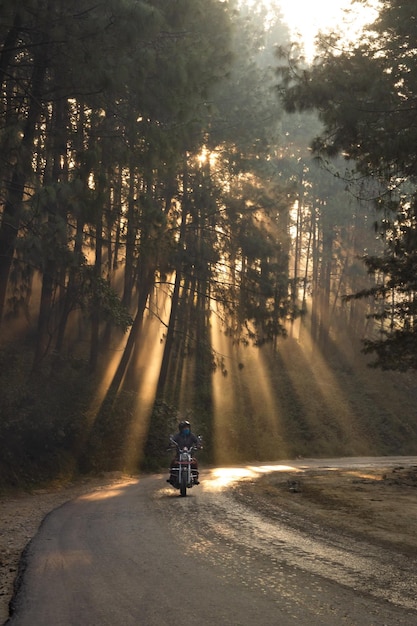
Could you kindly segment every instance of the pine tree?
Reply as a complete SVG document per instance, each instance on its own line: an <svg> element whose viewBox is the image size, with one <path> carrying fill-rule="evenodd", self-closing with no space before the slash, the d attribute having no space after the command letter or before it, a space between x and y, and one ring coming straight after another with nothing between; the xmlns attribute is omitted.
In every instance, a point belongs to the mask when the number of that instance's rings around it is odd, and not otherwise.
<svg viewBox="0 0 417 626"><path fill-rule="evenodd" d="M294 69L282 71L285 103L288 111L317 109L325 130L311 143L315 153L325 158L334 157L341 153L356 166L355 180L366 183L365 187L381 213L376 230L386 245L382 256L365 255L364 261L376 284L355 294L357 298L372 298L376 301L375 312L369 315L381 322L380 334L366 338L365 351L376 354L375 366L402 370L417 367L416 353L417 339L415 281L417 267L415 263L416 197L417 164L415 119L417 92L416 47L417 26L413 9L409 3L391 0L382 5L376 22L369 26L358 44L339 53L340 43L336 35L331 42L332 46L321 50L321 56L311 68L301 68L296 76Z"/></svg>

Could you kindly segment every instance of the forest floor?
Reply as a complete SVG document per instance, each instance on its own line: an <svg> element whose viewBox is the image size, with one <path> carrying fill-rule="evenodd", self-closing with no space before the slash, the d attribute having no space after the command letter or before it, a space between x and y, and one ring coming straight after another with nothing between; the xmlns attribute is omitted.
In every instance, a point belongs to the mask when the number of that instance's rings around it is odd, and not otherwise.
<svg viewBox="0 0 417 626"><path fill-rule="evenodd" d="M252 506L268 515L277 507L296 513L301 524L319 524L341 532L365 538L369 541L387 545L392 549L417 555L417 536L415 532L415 521L417 517L417 465L410 466L380 467L367 470L349 469L311 469L297 474L280 472L266 475L255 481L243 481L236 484L233 491L236 497L243 498L247 505ZM8 618L8 605L13 592L13 584L17 574L20 557L26 545L35 534L44 517L51 511L68 501L89 492L104 489L126 479L122 474L116 473L88 479L73 484L45 490L37 490L30 494L17 494L0 497L0 625Z"/></svg>

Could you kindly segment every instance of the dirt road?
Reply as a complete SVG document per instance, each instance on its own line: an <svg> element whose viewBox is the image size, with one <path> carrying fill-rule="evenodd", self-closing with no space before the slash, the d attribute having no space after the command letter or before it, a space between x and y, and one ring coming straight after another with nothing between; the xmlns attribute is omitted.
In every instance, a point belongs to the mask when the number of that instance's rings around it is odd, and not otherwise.
<svg viewBox="0 0 417 626"><path fill-rule="evenodd" d="M125 482L68 503L48 516L26 554L26 567L9 626L131 625L163 626L182 619L203 626L226 625L335 626L341 624L352 626L411 626L417 623L417 581L415 552L408 554L404 541L399 546L355 530L351 532L338 522L328 524L320 511L314 517L312 492L308 487L308 472L329 473L325 462L301 461L291 467L260 467L232 468L204 472L202 484L183 499L166 484L164 476ZM354 477L371 475L374 470L365 460L349 460L349 471ZM264 484L262 490L255 489L254 478L265 473L276 478L276 484ZM410 468L417 463L415 459L390 460L385 471L393 471L400 463ZM330 518L331 506L322 496L320 505ZM281 507L285 484L287 507ZM266 508L265 498L273 505ZM300 507L307 513L303 518Z"/></svg>

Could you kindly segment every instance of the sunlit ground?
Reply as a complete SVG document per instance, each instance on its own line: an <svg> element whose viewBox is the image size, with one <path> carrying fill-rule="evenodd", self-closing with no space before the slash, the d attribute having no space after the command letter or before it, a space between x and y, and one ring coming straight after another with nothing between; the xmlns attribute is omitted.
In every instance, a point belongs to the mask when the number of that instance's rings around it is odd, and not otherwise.
<svg viewBox="0 0 417 626"><path fill-rule="evenodd" d="M64 561L62 551L50 552L49 550L47 562L49 571L56 570L61 576L63 568L69 569L75 566L83 565L84 566L90 566L92 562L92 556L87 550L66 550ZM38 572L39 576L43 576L43 572L39 566Z"/></svg>
<svg viewBox="0 0 417 626"><path fill-rule="evenodd" d="M128 479L124 481L119 483L115 487L111 488L104 487L100 490L80 496L77 500L86 501L95 501L106 500L112 498L118 497L122 495L127 486L138 483L136 479Z"/></svg>
<svg viewBox="0 0 417 626"><path fill-rule="evenodd" d="M244 479L254 479L265 473L280 472L287 472L291 471L295 473L302 471L298 468L288 465L273 464L269 465L253 466L249 465L244 467L216 468L210 471L204 475L204 485L206 489L215 490L223 488L236 481Z"/></svg>
<svg viewBox="0 0 417 626"><path fill-rule="evenodd" d="M233 483L242 480L254 480L265 474L284 472L298 474L302 474L307 470L317 471L329 473L342 471L345 476L350 476L349 480L354 479L374 481L381 481L385 478L383 473L379 473L382 466L395 467L402 459L379 457L373 458L370 464L368 457L349 457L349 463L358 467L345 468L343 459L310 459L306 461L298 461L293 464L277 463L231 467L221 467L204 471L203 481L205 490L215 491L229 486ZM372 466L376 467L379 472L369 472ZM414 457L408 457L408 462L413 462Z"/></svg>

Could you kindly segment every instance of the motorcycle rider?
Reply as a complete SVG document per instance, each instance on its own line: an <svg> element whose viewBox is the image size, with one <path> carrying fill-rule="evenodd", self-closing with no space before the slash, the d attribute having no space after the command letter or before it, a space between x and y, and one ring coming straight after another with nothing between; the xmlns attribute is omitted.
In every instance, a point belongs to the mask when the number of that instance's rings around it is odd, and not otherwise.
<svg viewBox="0 0 417 626"><path fill-rule="evenodd" d="M176 454L170 465L171 468L175 466L179 458L179 450L187 446L188 449L194 446L198 449L202 449L201 441L191 430L191 426L189 420L182 420L178 426L179 432L171 438L179 445L176 448ZM191 467L193 471L194 479L194 483L198 485L199 483L198 476L199 478L198 465L197 461L193 456ZM172 473L167 482L171 483L173 479Z"/></svg>

